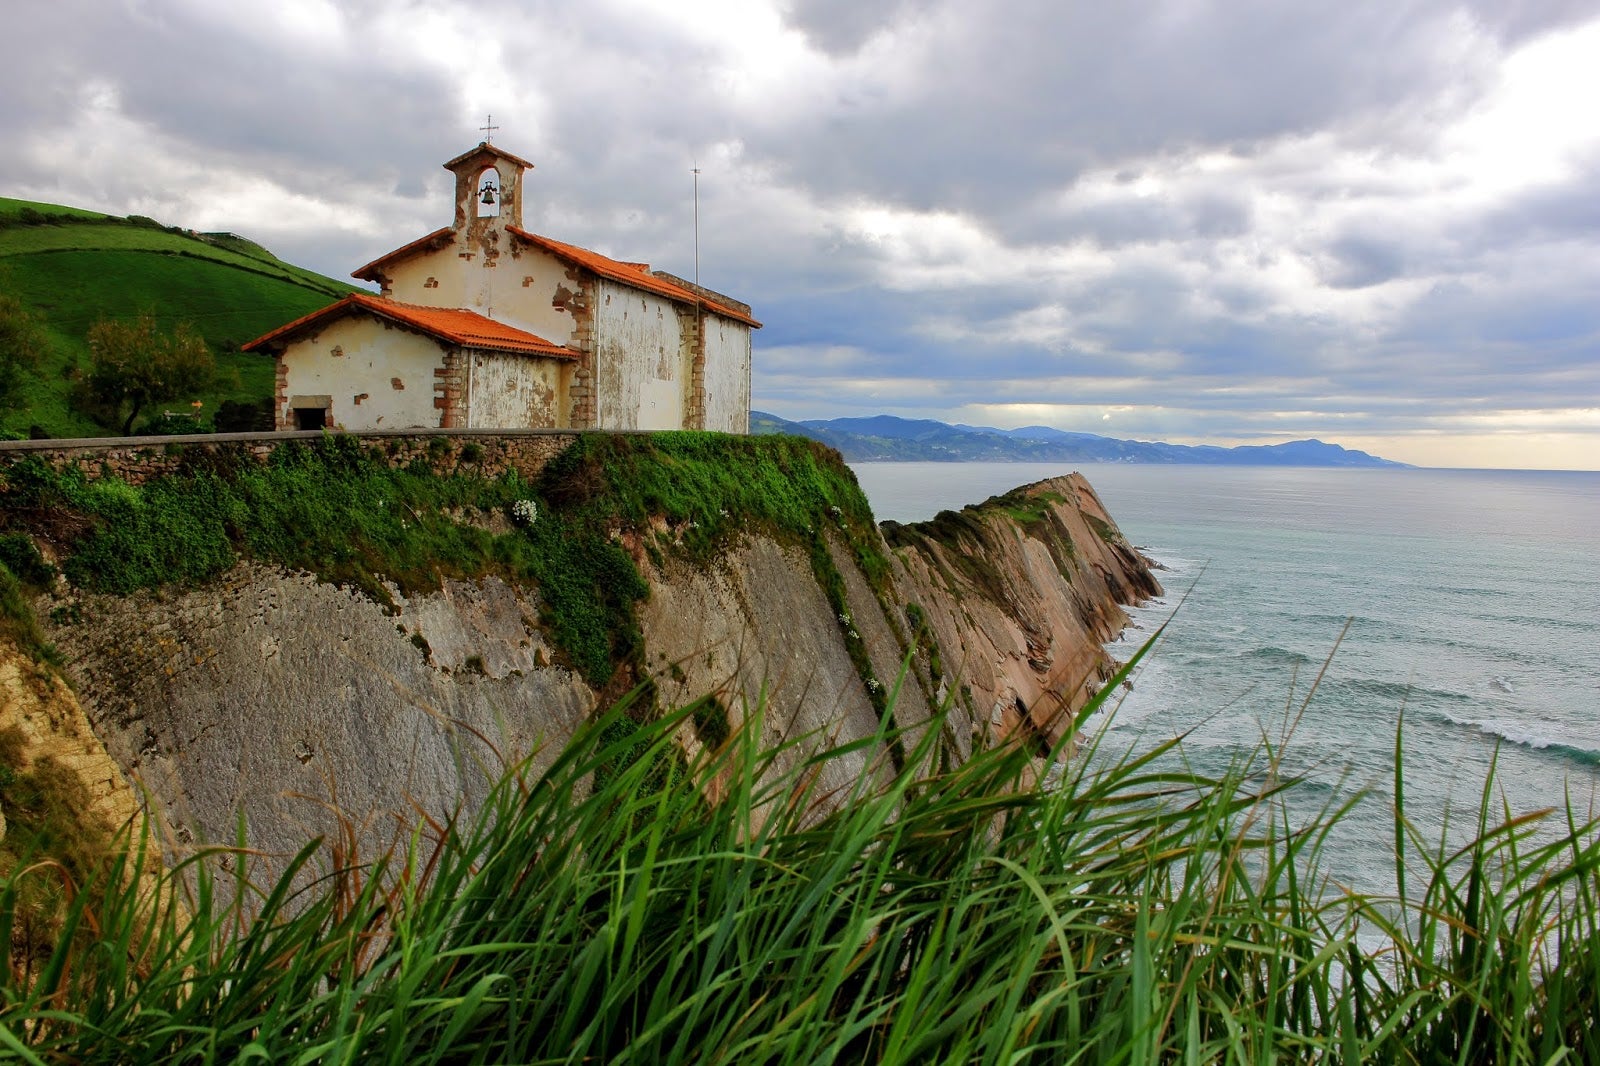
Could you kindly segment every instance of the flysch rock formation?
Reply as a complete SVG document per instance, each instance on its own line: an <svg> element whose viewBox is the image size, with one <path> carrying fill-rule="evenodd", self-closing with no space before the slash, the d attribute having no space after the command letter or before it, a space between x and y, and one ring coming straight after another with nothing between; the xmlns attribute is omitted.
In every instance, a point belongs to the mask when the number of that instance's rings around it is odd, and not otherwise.
<svg viewBox="0 0 1600 1066"><path fill-rule="evenodd" d="M956 704L967 711L967 729L950 728L950 739L965 757L975 744L1010 738L1035 741L1042 747L1058 743L1072 724L1073 716L1115 671L1103 645L1128 624L1122 608L1163 594L1146 560L1126 540L1085 478L1076 473L1024 487L995 502L914 526L888 526L898 586L907 602L919 604L943 654L943 678L957 687Z"/></svg>
<svg viewBox="0 0 1600 1066"><path fill-rule="evenodd" d="M71 623L50 626L73 686L49 688L63 723L78 713L89 728L67 730L100 794L133 797L116 770L148 798L176 854L201 842L232 842L242 813L251 845L272 865L318 835L347 842L366 858L405 836L424 812L437 818L480 803L491 777L510 761L540 751L547 760L597 706L598 696L557 658L539 629L538 591L494 580L448 581L436 592L407 597L394 588L391 610L356 591L251 562L204 587L116 596L75 595ZM1161 593L1144 560L1125 542L1085 480L1075 474L1018 490L1011 505L966 509L959 520L888 528L892 587L875 591L841 543L831 545L849 607L842 617L830 606L802 549L751 533L707 566L637 557L651 593L639 612L646 659L666 707L714 692L735 727L759 707L763 741L809 736L815 744L871 738L880 721L847 642L862 640L875 677L899 688L895 722L916 732L948 698L942 729L950 752L965 758L976 744L1055 739L1111 668L1102 646L1127 623L1120 605ZM844 787L863 764L839 763L821 787ZM935 640L911 650L918 618Z"/></svg>

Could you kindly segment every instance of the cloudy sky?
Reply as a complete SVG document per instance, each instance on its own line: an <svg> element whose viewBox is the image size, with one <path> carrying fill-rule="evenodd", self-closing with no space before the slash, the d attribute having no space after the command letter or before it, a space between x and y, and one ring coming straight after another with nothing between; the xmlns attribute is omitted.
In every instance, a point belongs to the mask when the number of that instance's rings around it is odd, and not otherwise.
<svg viewBox="0 0 1600 1066"><path fill-rule="evenodd" d="M448 175L439 164L474 144L492 111L498 144L535 162L524 220L534 230L686 275L693 271L692 167L700 167L701 279L756 307L756 406L790 418L887 413L1007 427L1035 424L1171 442L1260 443L1314 436L1424 465L1600 468L1600 10L1598 0L1129 0L1113 4L1062 0L585 0L581 3L366 0L27 0L11 12L0 52L0 193L249 234L287 258L335 276L450 220Z"/></svg>

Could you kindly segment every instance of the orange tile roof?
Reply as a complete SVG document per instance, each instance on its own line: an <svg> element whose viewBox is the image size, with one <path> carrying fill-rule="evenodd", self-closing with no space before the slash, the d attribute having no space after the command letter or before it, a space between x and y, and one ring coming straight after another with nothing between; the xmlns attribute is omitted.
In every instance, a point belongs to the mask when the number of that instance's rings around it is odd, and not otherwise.
<svg viewBox="0 0 1600 1066"><path fill-rule="evenodd" d="M514 226L506 226L507 231L517 238L600 275L633 287L652 292L682 303L698 304L706 310L756 328L762 324L747 313L650 273L649 264L614 260L596 252L539 235ZM363 280L379 282L383 269L392 263L442 244L455 233L452 227L443 227L386 254L352 272L352 276Z"/></svg>
<svg viewBox="0 0 1600 1066"><path fill-rule="evenodd" d="M364 293L356 293L326 307L297 319L242 346L242 350L253 351L276 342L287 341L300 333L349 314L365 311L409 327L444 341L464 347L486 349L569 359L576 359L579 353L507 324L464 309L430 307L404 303Z"/></svg>
<svg viewBox="0 0 1600 1066"><path fill-rule="evenodd" d="M507 226L507 231L524 241L599 274L635 288L643 289L679 302L696 304L723 317L758 328L762 325L748 314L649 273L648 264L620 262L592 251L529 232L514 226Z"/></svg>
<svg viewBox="0 0 1600 1066"><path fill-rule="evenodd" d="M441 246L446 240L454 235L454 229L448 226L443 227L386 254L354 270L351 276L364 280L376 282L380 281L378 270L391 262L408 257L412 254L427 248Z"/></svg>
<svg viewBox="0 0 1600 1066"><path fill-rule="evenodd" d="M459 164L481 154L498 156L518 165L525 170L534 169L534 164L504 150L499 146L486 141L480 143L467 151L443 164L444 169L451 170Z"/></svg>

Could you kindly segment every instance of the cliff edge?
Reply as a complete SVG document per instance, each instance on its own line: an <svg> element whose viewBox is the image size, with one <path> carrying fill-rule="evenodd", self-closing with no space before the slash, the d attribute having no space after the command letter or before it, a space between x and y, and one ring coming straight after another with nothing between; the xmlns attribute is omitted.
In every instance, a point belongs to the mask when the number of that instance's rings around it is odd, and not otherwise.
<svg viewBox="0 0 1600 1066"><path fill-rule="evenodd" d="M329 444L329 455L231 467L213 458L137 487L34 465L6 470L3 537L25 535L51 579L34 586L33 607L72 684L52 698L79 705L93 735L79 738L110 761L80 760L102 795L113 766L144 790L176 854L201 841L232 841L242 813L252 847L285 857L319 834L360 856L402 841L418 818L474 808L500 767L531 754L548 759L589 713L631 692L642 713L713 693L715 714L700 716L681 738L686 753L717 744L760 708L764 742L811 737L788 756L797 760L818 743L872 739L886 713L904 730L941 720L948 757L962 760L979 744L1054 741L1111 668L1102 647L1126 622L1120 606L1161 591L1080 475L1052 479L918 525L878 527L838 455L814 445L687 434L681 439L585 438L544 469L485 477L456 463L447 474L394 464L376 449ZM421 559L368 552L318 571L249 523L269 520L219 501L248 487L259 510L274 469L289 471L282 507L321 491L340 501L344 524L330 544L378 542L360 508L395 519L393 538L429 534L434 555ZM128 523L161 507L189 508L198 492L231 549L208 574L126 587L95 538L114 535L105 495ZM283 519L289 528L317 520L315 509ZM864 745L859 761L902 757ZM845 784L858 766L828 767Z"/></svg>

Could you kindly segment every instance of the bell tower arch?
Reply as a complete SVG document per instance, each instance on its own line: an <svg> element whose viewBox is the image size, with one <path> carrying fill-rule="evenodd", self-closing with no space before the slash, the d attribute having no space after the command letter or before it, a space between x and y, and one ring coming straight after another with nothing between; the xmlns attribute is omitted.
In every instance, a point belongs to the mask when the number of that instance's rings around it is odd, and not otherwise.
<svg viewBox="0 0 1600 1066"><path fill-rule="evenodd" d="M458 231L492 225L522 227L522 178L525 171L533 169L533 164L486 141L445 163L444 167L456 176L454 228Z"/></svg>

